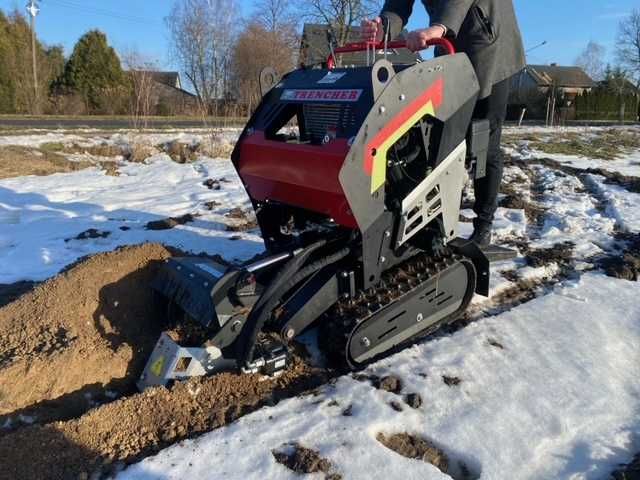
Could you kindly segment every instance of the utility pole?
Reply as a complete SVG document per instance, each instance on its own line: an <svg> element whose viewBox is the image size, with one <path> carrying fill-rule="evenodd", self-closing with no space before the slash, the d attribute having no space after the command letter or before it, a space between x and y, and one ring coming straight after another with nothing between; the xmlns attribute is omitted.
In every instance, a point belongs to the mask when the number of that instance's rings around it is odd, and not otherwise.
<svg viewBox="0 0 640 480"><path fill-rule="evenodd" d="M36 41L35 27L36 21L36 17L39 12L39 8L36 0L30 0L27 6L27 11L30 15L31 37L32 60L34 95L34 113L39 113L39 91L38 87L37 64Z"/></svg>

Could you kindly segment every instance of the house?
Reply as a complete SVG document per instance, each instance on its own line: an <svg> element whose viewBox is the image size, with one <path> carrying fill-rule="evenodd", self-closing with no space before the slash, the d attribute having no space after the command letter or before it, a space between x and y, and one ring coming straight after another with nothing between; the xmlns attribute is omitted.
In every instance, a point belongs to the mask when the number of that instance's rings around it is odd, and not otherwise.
<svg viewBox="0 0 640 480"><path fill-rule="evenodd" d="M197 96L187 91L183 88L180 76L178 72L166 71L150 71L136 70L135 75L145 76L151 80L150 97L151 113L158 115L188 115L196 113L198 109L198 101Z"/></svg>
<svg viewBox="0 0 640 480"><path fill-rule="evenodd" d="M548 98L555 95L558 109L571 109L574 100L577 96L590 91L598 85L592 80L582 68L575 66L560 66L554 63L549 65L528 65L518 74L513 77L511 85L511 92L509 102L510 112L519 111L523 108L527 108L527 118L545 118ZM565 112L567 117L571 117L571 112Z"/></svg>
<svg viewBox="0 0 640 480"><path fill-rule="evenodd" d="M304 66L310 66L325 63L330 53L329 41L328 40L329 26L325 24L314 24L306 23L303 28L303 32L301 41L300 60L300 64ZM388 51L387 58L391 63L407 64L411 64L421 59L419 54L413 53L406 49L396 49ZM358 52L340 55L341 59L341 64L345 66L365 66L367 62L366 52ZM351 27L348 37L347 43L359 41L360 37L360 27ZM376 55L376 59L383 58L383 52L379 51Z"/></svg>

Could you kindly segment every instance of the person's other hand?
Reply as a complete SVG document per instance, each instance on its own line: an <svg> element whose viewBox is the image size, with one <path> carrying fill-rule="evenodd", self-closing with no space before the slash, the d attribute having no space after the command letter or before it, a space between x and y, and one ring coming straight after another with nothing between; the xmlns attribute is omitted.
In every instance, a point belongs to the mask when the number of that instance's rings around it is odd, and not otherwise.
<svg viewBox="0 0 640 480"><path fill-rule="evenodd" d="M406 41L408 49L414 52L425 49L429 41L437 38L441 38L445 35L446 31L445 27L439 25L435 25L426 29L415 30L409 33Z"/></svg>
<svg viewBox="0 0 640 480"><path fill-rule="evenodd" d="M361 22L361 41L366 42L373 42L380 43L383 39L383 34L382 21L380 17L378 17L372 20L366 19Z"/></svg>

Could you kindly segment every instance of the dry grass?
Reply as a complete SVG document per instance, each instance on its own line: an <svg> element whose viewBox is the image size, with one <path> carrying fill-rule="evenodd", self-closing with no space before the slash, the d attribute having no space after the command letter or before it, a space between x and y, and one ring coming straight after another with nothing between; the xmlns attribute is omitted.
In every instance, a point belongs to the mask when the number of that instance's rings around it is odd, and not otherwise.
<svg viewBox="0 0 640 480"><path fill-rule="evenodd" d="M636 131L621 129L606 129L587 135L577 132L559 132L553 136L547 135L526 134L522 135L515 134L505 135L505 142L511 143L528 142L530 148L551 155L555 154L577 156L605 160L614 160L631 151L640 149L640 134Z"/></svg>
<svg viewBox="0 0 640 480"><path fill-rule="evenodd" d="M0 148L0 179L30 175L44 176L56 173L77 171L92 166L90 162L79 161L75 162L69 161L64 155L48 150L29 147L15 146L7 146Z"/></svg>

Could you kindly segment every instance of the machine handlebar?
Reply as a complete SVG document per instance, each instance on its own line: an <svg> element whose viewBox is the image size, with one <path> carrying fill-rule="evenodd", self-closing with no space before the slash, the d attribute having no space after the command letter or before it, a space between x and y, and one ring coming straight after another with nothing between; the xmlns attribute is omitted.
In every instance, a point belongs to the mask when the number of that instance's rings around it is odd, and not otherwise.
<svg viewBox="0 0 640 480"><path fill-rule="evenodd" d="M406 48L406 40L398 40L385 43L386 42L358 42L346 44L344 46L337 48L331 53L327 59L327 66L329 70L335 68L335 59L334 54L344 53L348 53L371 50L369 49L377 50L386 48L391 49ZM426 48L433 46L439 46L444 48L447 54L451 55L456 53L455 48L449 40L445 38L435 38L427 42Z"/></svg>

